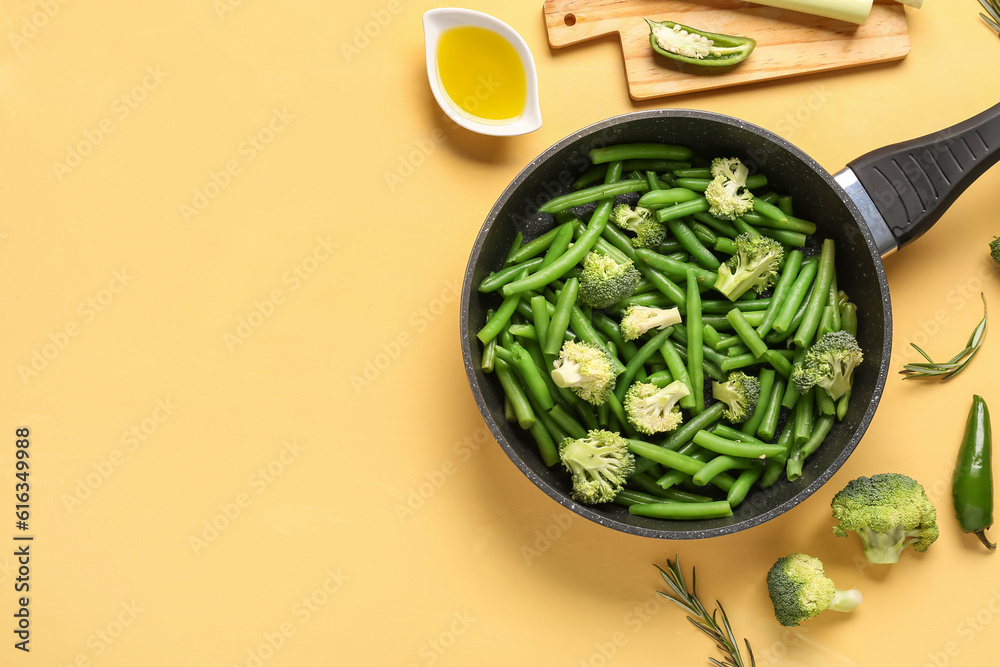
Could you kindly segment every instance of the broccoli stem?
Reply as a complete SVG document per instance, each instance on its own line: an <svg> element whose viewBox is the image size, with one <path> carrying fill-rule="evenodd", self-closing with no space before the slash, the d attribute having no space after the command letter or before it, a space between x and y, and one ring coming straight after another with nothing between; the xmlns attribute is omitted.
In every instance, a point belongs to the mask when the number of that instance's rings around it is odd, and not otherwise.
<svg viewBox="0 0 1000 667"><path fill-rule="evenodd" d="M836 590L832 601L828 609L840 612L849 612L854 610L862 603L862 594L856 589L851 589L847 591L838 590Z"/></svg>

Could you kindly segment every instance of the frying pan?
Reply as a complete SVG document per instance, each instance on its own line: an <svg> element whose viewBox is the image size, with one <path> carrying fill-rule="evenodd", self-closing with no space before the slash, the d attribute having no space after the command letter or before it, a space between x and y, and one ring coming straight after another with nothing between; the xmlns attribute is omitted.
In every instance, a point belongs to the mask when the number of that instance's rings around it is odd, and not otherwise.
<svg viewBox="0 0 1000 667"><path fill-rule="evenodd" d="M563 506L592 521L626 533L664 539L708 538L738 532L773 519L802 502L829 480L857 447L877 408L889 370L892 334L890 297L882 257L919 238L940 218L950 204L1000 157L1000 103L970 119L936 133L869 152L833 176L797 147L767 130L734 117L699 110L663 109L635 112L600 121L560 140L527 165L501 194L486 219L472 249L463 286L460 321L463 356L470 386L485 423L513 463L539 488ZM791 482L783 479L766 490L757 489L725 519L670 521L631 516L626 508L612 504L588 507L571 499L569 475L558 465L548 468L542 463L531 435L505 420L503 392L496 378L480 370L481 348L475 334L486 320L486 310L497 305L496 294L479 294L478 285L490 272L499 269L518 230L529 240L553 227L553 218L536 211L549 198L569 191L572 181L589 166L588 151L599 146L633 142L681 143L703 156L739 156L752 171L765 172L774 190L792 195L797 216L818 223L815 239L832 238L836 242L838 284L858 306L859 340L866 360L856 369L851 404L845 418L836 424L821 448L807 460L802 476ZM817 246L809 246L806 255L817 251Z"/></svg>

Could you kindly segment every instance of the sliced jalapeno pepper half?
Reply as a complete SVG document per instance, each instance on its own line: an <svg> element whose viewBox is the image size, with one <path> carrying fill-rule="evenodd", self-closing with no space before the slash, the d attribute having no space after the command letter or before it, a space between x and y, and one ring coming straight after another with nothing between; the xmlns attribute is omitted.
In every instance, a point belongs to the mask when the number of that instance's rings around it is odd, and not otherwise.
<svg viewBox="0 0 1000 667"><path fill-rule="evenodd" d="M973 400L953 477L953 496L955 512L962 531L975 534L991 551L997 547L986 538L985 530L993 524L993 495L991 449L991 426L988 408L980 395L974 395Z"/></svg>
<svg viewBox="0 0 1000 667"><path fill-rule="evenodd" d="M646 18L645 20L650 28L650 42L654 51L668 58L693 65L717 67L733 65L742 61L755 49L756 41L750 38L707 32L669 21L656 22Z"/></svg>

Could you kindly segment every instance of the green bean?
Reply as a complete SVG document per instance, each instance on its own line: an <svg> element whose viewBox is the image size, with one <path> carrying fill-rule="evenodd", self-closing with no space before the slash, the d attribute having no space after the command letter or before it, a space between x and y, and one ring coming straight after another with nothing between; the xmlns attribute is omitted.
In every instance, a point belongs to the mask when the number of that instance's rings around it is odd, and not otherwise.
<svg viewBox="0 0 1000 667"><path fill-rule="evenodd" d="M644 179L630 179L627 180L593 186L555 197L549 200L538 209L538 213L552 214L572 208L585 205L593 202L633 192L645 192L649 187Z"/></svg>
<svg viewBox="0 0 1000 667"><path fill-rule="evenodd" d="M772 328L779 333L787 333L790 329L794 317L801 304L805 303L812 287L819 268L817 261L811 258L803 263L798 275L788 290L787 294L773 323Z"/></svg>
<svg viewBox="0 0 1000 667"><path fill-rule="evenodd" d="M664 497L628 488L624 488L619 491L614 500L616 504L627 506L635 504L643 504L657 502L661 502Z"/></svg>
<svg viewBox="0 0 1000 667"><path fill-rule="evenodd" d="M694 475L702 469L704 463L697 459L660 446L636 439L631 438L627 440L627 445L630 451L637 456L641 456L655 461L670 468L683 472L689 475ZM710 482L727 492L731 487L734 480L727 476L715 475Z"/></svg>
<svg viewBox="0 0 1000 667"><path fill-rule="evenodd" d="M795 416L795 426L793 443L797 445L807 441L813 429L813 422L815 403L815 386L800 397L795 407L794 418Z"/></svg>
<svg viewBox="0 0 1000 667"><path fill-rule="evenodd" d="M537 257L526 261L511 265L504 268L497 272L493 272L481 281L478 291L482 293L489 293L501 288L505 284L515 279L517 275L523 271L530 272L542 264L544 258Z"/></svg>
<svg viewBox="0 0 1000 667"><path fill-rule="evenodd" d="M694 443L704 448L719 454L737 457L752 458L776 456L780 455L784 450L777 445L761 444L735 441L725 438L708 431L703 430L695 434L693 438Z"/></svg>
<svg viewBox="0 0 1000 667"><path fill-rule="evenodd" d="M712 325L705 324L703 327L703 339L706 346L716 351L718 345L722 342L722 336ZM704 300L703 302L703 310L704 308Z"/></svg>
<svg viewBox="0 0 1000 667"><path fill-rule="evenodd" d="M663 489L657 485L661 493L666 499L678 502L691 503L699 503L714 502L715 500L711 497L680 489L672 488Z"/></svg>
<svg viewBox="0 0 1000 667"><path fill-rule="evenodd" d="M663 447L673 450L678 450L691 441L696 433L710 427L721 419L728 406L721 402L716 402L706 407L704 411L691 417L677 429L671 433L665 441L661 443Z"/></svg>
<svg viewBox="0 0 1000 667"><path fill-rule="evenodd" d="M749 353L727 357L720 366L721 370L727 373L736 370L744 368L760 363L761 359L748 352Z"/></svg>
<svg viewBox="0 0 1000 667"><path fill-rule="evenodd" d="M690 410L695 406L694 387L690 378L685 360L683 359L672 341L668 340L661 345L660 350L661 356L664 360L671 375L677 380L683 382L688 389L689 393L680 399L678 403L681 407Z"/></svg>
<svg viewBox="0 0 1000 667"><path fill-rule="evenodd" d="M742 424L740 428L741 432L751 435L757 432L758 427L767 412L768 402L764 399L771 394L775 383L776 372L772 369L765 368L759 373L760 391L759 398L753 415Z"/></svg>
<svg viewBox="0 0 1000 667"><path fill-rule="evenodd" d="M536 333L536 339L541 343L547 341L548 332L550 320L549 305L547 299L541 295L533 295L530 300L530 304L532 319Z"/></svg>
<svg viewBox="0 0 1000 667"><path fill-rule="evenodd" d="M782 219L774 216L769 216L757 211L755 206L754 212L749 212L741 216L745 222L755 227L761 227L811 235L815 233L817 228L815 223L810 222L796 218L790 217L781 210ZM775 206L774 208L780 211L780 207Z"/></svg>
<svg viewBox="0 0 1000 667"><path fill-rule="evenodd" d="M758 237L763 236L760 230L750 225L741 218L738 217L733 220L734 227L742 234L749 234Z"/></svg>
<svg viewBox="0 0 1000 667"><path fill-rule="evenodd" d="M710 206L704 196L698 197L700 198L682 202L656 210L656 219L660 222L666 222L670 220L681 218L698 212L707 211Z"/></svg>
<svg viewBox="0 0 1000 667"><path fill-rule="evenodd" d="M780 416L781 406L781 402L786 386L786 381L782 378L777 378L769 395L761 395L761 400L765 400L765 413L756 431L756 435L763 440L768 441L772 440L776 433Z"/></svg>
<svg viewBox="0 0 1000 667"><path fill-rule="evenodd" d="M770 444L762 440L751 433L747 433L723 422L720 422L711 427L708 431L721 437L734 441L764 446L770 446Z"/></svg>
<svg viewBox="0 0 1000 667"><path fill-rule="evenodd" d="M755 357L762 357L768 350L767 344L760 338L755 329L751 326L743 312L738 309L732 309L726 314L726 318L733 327L734 330Z"/></svg>
<svg viewBox="0 0 1000 667"><path fill-rule="evenodd" d="M728 350L734 347L742 347L746 351L741 339L735 335L725 335L716 347L717 351L723 351ZM714 329L714 325L704 325L707 326L713 326Z"/></svg>
<svg viewBox="0 0 1000 667"><path fill-rule="evenodd" d="M762 216L778 223L788 223L786 215L776 206L758 197L754 197L753 202L753 210Z"/></svg>
<svg viewBox="0 0 1000 667"><path fill-rule="evenodd" d="M763 465L759 463L755 463L741 472L736 481L727 494L727 503L734 508L741 504L754 484L761 478L763 471Z"/></svg>
<svg viewBox="0 0 1000 667"><path fill-rule="evenodd" d="M515 417L520 427L526 430L531 428L536 421L535 416L525 392L511 367L504 360L497 358L495 362L495 373L500 381Z"/></svg>
<svg viewBox="0 0 1000 667"><path fill-rule="evenodd" d="M692 217L699 222L711 228L718 233L730 238L734 239L738 236L740 232L731 222L720 219L706 212L695 212Z"/></svg>
<svg viewBox="0 0 1000 667"><path fill-rule="evenodd" d="M792 216L793 211L792 198L790 195L779 195L777 198L775 203L782 211L788 217Z"/></svg>
<svg viewBox="0 0 1000 667"><path fill-rule="evenodd" d="M775 484L785 470L788 452L790 450L794 425L794 420L788 419L776 443L786 447L786 455L783 457L771 458L766 460L763 473L760 482L760 486L765 489L769 488Z"/></svg>
<svg viewBox="0 0 1000 667"><path fill-rule="evenodd" d="M714 271L718 269L721 263L703 243L688 225L683 220L671 219L665 222L671 232L678 241L700 266L706 269Z"/></svg>
<svg viewBox="0 0 1000 667"><path fill-rule="evenodd" d="M682 178L712 179L711 167L690 167L692 168L679 169L675 169L671 172L677 177Z"/></svg>
<svg viewBox="0 0 1000 667"><path fill-rule="evenodd" d="M517 308L521 298L521 294L513 294L504 298L501 304L496 310L493 315L481 329L477 334L477 338L484 344L492 340L502 332L506 327ZM527 270L522 268L518 275L517 281L527 275Z"/></svg>
<svg viewBox="0 0 1000 667"><path fill-rule="evenodd" d="M586 429L567 411L559 405L556 405L548 411L549 416L572 438L579 439L586 436Z"/></svg>
<svg viewBox="0 0 1000 667"><path fill-rule="evenodd" d="M660 190L651 189L640 197L637 203L638 206L652 210L679 203L698 199L701 195L686 188L678 187L668 189Z"/></svg>
<svg viewBox="0 0 1000 667"><path fill-rule="evenodd" d="M722 370L720 366L707 358L703 358L702 365L705 376L713 380L720 382L724 382L726 378L726 374ZM676 340L671 342L686 367L688 363L687 345ZM704 345L702 347L703 351L706 349Z"/></svg>
<svg viewBox="0 0 1000 667"><path fill-rule="evenodd" d="M736 255L739 251L738 247L732 239L726 237L720 236L717 237L713 246L714 250L730 255Z"/></svg>
<svg viewBox="0 0 1000 667"><path fill-rule="evenodd" d="M774 369L785 378L790 378L792 370L791 362L783 355L779 351L772 349L768 349L763 356L764 360L771 364Z"/></svg>
<svg viewBox="0 0 1000 667"><path fill-rule="evenodd" d="M728 320L725 315L717 314L706 314L703 318L703 323L709 323L718 330L723 331L732 331L732 325ZM746 321L753 327L757 326L763 321L766 311L761 310L751 311L742 311Z"/></svg>
<svg viewBox="0 0 1000 667"><path fill-rule="evenodd" d="M687 269L687 299L686 310L688 373L691 380L691 386L695 396L695 404L692 410L696 415L704 410L704 355L702 347L702 327L701 296L695 274L693 269Z"/></svg>
<svg viewBox="0 0 1000 667"><path fill-rule="evenodd" d="M791 481L801 476L805 460L818 449L831 430L834 422L834 416L824 415L817 419L811 436L804 442L793 447L786 464L786 477Z"/></svg>
<svg viewBox="0 0 1000 667"><path fill-rule="evenodd" d="M618 323L611 319L607 314L600 310L594 312L592 320L594 328L604 335L608 340L613 341L617 348L621 351L626 363L634 357L638 349L636 345L633 341L625 341L623 337ZM644 376L643 368L638 370Z"/></svg>
<svg viewBox="0 0 1000 667"><path fill-rule="evenodd" d="M509 331L517 338L537 340L537 335L535 327L530 324L524 324L514 323L509 325Z"/></svg>
<svg viewBox="0 0 1000 667"><path fill-rule="evenodd" d="M713 179L709 178L685 177L678 177L675 182L676 186L685 188L694 191L704 193Z"/></svg>
<svg viewBox="0 0 1000 667"><path fill-rule="evenodd" d="M652 159L679 161L688 161L693 155L693 151L686 147L661 143L628 143L596 148L589 150L589 156L592 163L597 164L619 161L639 159L647 160Z"/></svg>
<svg viewBox="0 0 1000 667"><path fill-rule="evenodd" d="M593 249L605 255L612 257L617 263L624 263L635 258L635 253L630 241L615 225L606 224L603 229L601 235L594 244ZM587 226L577 219L575 223L574 236L578 243L580 238L586 232Z"/></svg>
<svg viewBox="0 0 1000 667"><path fill-rule="evenodd" d="M718 273L693 264L689 264L655 252L648 249L636 249L636 255L639 260L662 272L673 281L687 281L687 269L695 267L695 272L699 282L707 288L714 286Z"/></svg>
<svg viewBox="0 0 1000 667"><path fill-rule="evenodd" d="M719 475L734 470L742 470L747 468L751 465L751 461L745 458L726 455L720 455L713 458L704 463L699 471L692 475L692 481L695 486L704 486ZM728 492L735 484L729 486Z"/></svg>
<svg viewBox="0 0 1000 667"><path fill-rule="evenodd" d="M569 247L573 239L574 231L574 225L573 221L567 221L557 228L558 232L556 236L548 247L540 265L536 270L539 270L551 264L563 254Z"/></svg>
<svg viewBox="0 0 1000 667"><path fill-rule="evenodd" d="M513 366L520 378L526 391L531 395L543 410L550 410L555 406L555 402L543 377L541 372L525 348L515 342L511 349Z"/></svg>
<svg viewBox="0 0 1000 667"><path fill-rule="evenodd" d="M525 243L508 257L508 263L522 263L540 254L546 250L559 231L559 227L557 226L532 240Z"/></svg>
<svg viewBox="0 0 1000 667"><path fill-rule="evenodd" d="M637 370L667 341L672 332L671 326L660 330L646 341L637 351L635 355L628 363L618 378L615 393L619 401L623 401Z"/></svg>
<svg viewBox="0 0 1000 667"><path fill-rule="evenodd" d="M858 330L857 305L849 301L841 307L841 329L856 337Z"/></svg>
<svg viewBox="0 0 1000 667"><path fill-rule="evenodd" d="M680 308L686 308L686 293L675 282L659 271L644 262L640 261L634 265L642 276L650 281L660 293L664 295L672 304Z"/></svg>
<svg viewBox="0 0 1000 667"><path fill-rule="evenodd" d="M839 295L837 285L836 272L834 278L831 284L830 294L830 298L827 305L831 310L829 329L831 331L838 331L842 329L842 321L840 312Z"/></svg>
<svg viewBox="0 0 1000 667"><path fill-rule="evenodd" d="M510 249L509 249L503 265L505 267L515 263L512 259L513 256L523 244L523 235L521 231L517 231L511 245Z"/></svg>
<svg viewBox="0 0 1000 667"><path fill-rule="evenodd" d="M659 387L662 388L670 384L673 380L673 376L668 369L658 371L654 372L649 375L646 381Z"/></svg>
<svg viewBox="0 0 1000 667"><path fill-rule="evenodd" d="M789 409L793 409L801 396L797 390L793 382L788 382L784 395L781 401L782 407ZM794 355L792 362L793 366L802 362L808 350L805 348L795 348Z"/></svg>
<svg viewBox="0 0 1000 667"><path fill-rule="evenodd" d="M750 349L740 340L739 344L730 346L726 351L728 357L735 357L745 355L753 356L756 361L760 359L754 355L750 355Z"/></svg>
<svg viewBox="0 0 1000 667"><path fill-rule="evenodd" d="M547 467L551 467L560 461L558 453L558 447L543 422L539 419L528 429L536 443L541 458L543 462Z"/></svg>
<svg viewBox="0 0 1000 667"><path fill-rule="evenodd" d="M570 278L559 293L555 309L550 318L548 333L542 348L544 353L556 356L561 350L577 296L579 284L577 278Z"/></svg>
<svg viewBox="0 0 1000 667"><path fill-rule="evenodd" d="M690 519L694 520L703 519L720 518L732 516L732 508L727 501L713 501L701 503L677 502L664 502L658 503L636 504L629 506L629 512L634 515L661 519L682 520Z"/></svg>
<svg viewBox="0 0 1000 667"><path fill-rule="evenodd" d="M801 251L793 248L786 256L783 270L774 288L769 306L763 322L757 327L757 334L763 338L770 330L778 316L778 312L800 271L804 257Z"/></svg>
<svg viewBox="0 0 1000 667"><path fill-rule="evenodd" d="M818 327L823 308L828 299L829 290L835 275L835 245L833 239L825 239L821 249L815 289L810 298L809 305L793 338L794 343L802 347L809 346Z"/></svg>
<svg viewBox="0 0 1000 667"><path fill-rule="evenodd" d="M632 158L623 161L623 168L626 172L634 170L660 172L671 172L675 169L691 167L689 160L675 160L648 158Z"/></svg>

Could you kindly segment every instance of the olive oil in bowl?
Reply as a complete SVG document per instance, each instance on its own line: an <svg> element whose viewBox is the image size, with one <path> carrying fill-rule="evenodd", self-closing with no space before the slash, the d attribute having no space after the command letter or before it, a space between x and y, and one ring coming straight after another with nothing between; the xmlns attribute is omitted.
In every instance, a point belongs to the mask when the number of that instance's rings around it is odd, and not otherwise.
<svg viewBox="0 0 1000 667"><path fill-rule="evenodd" d="M523 134L537 129L541 123L537 90L537 78L531 53L523 39L505 23L483 13L465 9L439 8L424 13L424 24L428 78L436 100L444 112L459 125L482 134L505 136Z"/></svg>
<svg viewBox="0 0 1000 667"><path fill-rule="evenodd" d="M511 122L519 118L524 109L527 98L526 76L518 53L508 41L493 31L477 26L460 26L446 29L440 35L437 50L437 70L444 91L455 106L468 115L485 121Z"/></svg>

